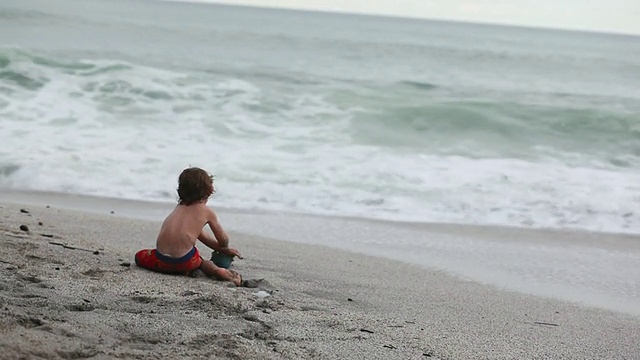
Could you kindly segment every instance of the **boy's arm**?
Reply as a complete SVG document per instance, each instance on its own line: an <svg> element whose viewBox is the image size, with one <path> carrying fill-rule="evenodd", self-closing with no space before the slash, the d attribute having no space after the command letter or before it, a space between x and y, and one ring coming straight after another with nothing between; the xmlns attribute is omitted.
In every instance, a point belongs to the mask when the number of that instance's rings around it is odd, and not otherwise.
<svg viewBox="0 0 640 360"><path fill-rule="evenodd" d="M203 244L212 249L218 252L222 251L221 250L221 247L216 239L214 238L210 235L203 229L198 237L198 241L199 239Z"/></svg>
<svg viewBox="0 0 640 360"><path fill-rule="evenodd" d="M221 246L218 241L207 232L203 229L198 237L198 241L199 240L208 247L220 253L229 254L227 255L236 256L241 259L243 258L239 251L233 248L225 247ZM228 243L228 237L227 239L227 245Z"/></svg>
<svg viewBox="0 0 640 360"><path fill-rule="evenodd" d="M229 239L228 236L220 224L214 211L208 208L209 212L208 219L208 223L216 239L211 239L212 247L205 243L205 244L211 248L221 253L227 254L232 256L236 256L242 260L242 256L236 249L228 247L229 243ZM210 237L207 233L207 237L211 238Z"/></svg>
<svg viewBox="0 0 640 360"><path fill-rule="evenodd" d="M229 240L228 236L220 224L218 220L217 216L213 210L209 209L208 219L208 223L215 237L216 243L220 248L227 248L229 244ZM214 249L218 251L220 249Z"/></svg>

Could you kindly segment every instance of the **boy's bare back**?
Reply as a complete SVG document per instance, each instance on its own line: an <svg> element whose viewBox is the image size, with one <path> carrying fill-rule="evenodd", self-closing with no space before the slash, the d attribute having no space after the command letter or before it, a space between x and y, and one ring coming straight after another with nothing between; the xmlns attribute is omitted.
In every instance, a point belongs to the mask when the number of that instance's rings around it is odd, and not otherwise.
<svg viewBox="0 0 640 360"><path fill-rule="evenodd" d="M191 251L200 235L205 225L209 222L212 217L212 210L207 207L205 203L200 202L192 205L177 205L173 211L164 221L158 235L156 247L159 252L165 255L176 258L182 257ZM226 237L221 234L216 237L219 241ZM213 225L212 229L217 226Z"/></svg>

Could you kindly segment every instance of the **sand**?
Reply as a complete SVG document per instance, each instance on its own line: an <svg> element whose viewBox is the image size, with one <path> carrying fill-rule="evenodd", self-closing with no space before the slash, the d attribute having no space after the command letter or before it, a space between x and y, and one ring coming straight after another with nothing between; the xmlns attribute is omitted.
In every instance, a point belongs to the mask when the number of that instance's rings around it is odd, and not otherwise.
<svg viewBox="0 0 640 360"><path fill-rule="evenodd" d="M458 278L439 272L395 261L356 254L320 246L293 243L232 232L232 242L246 257L233 265L246 279L266 279L262 288L237 288L208 278L161 275L135 267L132 254L140 248L151 247L162 218L151 220L133 219L104 211L105 203L95 199L97 213L64 210L57 206L0 203L0 359L108 359L115 358L154 359L205 358L228 359L640 359L640 317L629 313L609 311L567 302L507 291ZM259 291L270 295L262 299L254 294ZM205 258L211 252L200 246ZM29 232L20 230L20 225L28 225Z"/></svg>

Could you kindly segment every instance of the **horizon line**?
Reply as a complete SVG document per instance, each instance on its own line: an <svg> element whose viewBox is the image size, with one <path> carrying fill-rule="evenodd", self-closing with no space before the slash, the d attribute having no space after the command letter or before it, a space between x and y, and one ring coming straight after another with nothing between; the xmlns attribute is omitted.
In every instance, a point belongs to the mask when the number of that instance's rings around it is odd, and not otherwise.
<svg viewBox="0 0 640 360"><path fill-rule="evenodd" d="M640 37L640 32L636 33L613 30L590 29L567 27L559 27L519 24L504 22L474 21L446 18L434 18L415 16L392 14L385 14L373 12L361 12L343 11L327 9L315 9L286 7L262 5L244 4L231 3L226 0L219 1L215 0L149 0L176 3L183 3L244 8L248 8L260 10L300 12L305 13L317 13L330 15L347 16L355 16L410 20L431 22L450 23L469 25L493 27L514 28L529 30L553 31L615 36L626 37Z"/></svg>

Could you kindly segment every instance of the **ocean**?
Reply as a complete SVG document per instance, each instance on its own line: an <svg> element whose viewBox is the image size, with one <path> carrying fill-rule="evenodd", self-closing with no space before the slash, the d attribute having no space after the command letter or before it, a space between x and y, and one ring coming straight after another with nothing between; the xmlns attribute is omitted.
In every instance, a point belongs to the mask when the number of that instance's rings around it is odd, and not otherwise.
<svg viewBox="0 0 640 360"><path fill-rule="evenodd" d="M200 166L215 174L217 191L211 203L226 208L270 210L424 223L434 222L633 233L640 233L640 37L419 20L143 0L0 0L0 189L37 190L164 202L175 202L178 173L187 166Z"/></svg>

